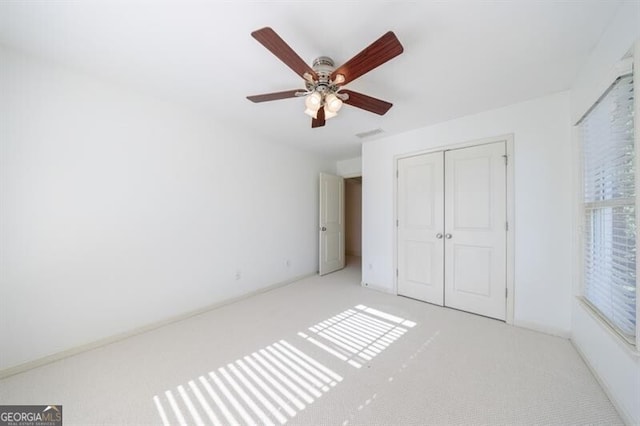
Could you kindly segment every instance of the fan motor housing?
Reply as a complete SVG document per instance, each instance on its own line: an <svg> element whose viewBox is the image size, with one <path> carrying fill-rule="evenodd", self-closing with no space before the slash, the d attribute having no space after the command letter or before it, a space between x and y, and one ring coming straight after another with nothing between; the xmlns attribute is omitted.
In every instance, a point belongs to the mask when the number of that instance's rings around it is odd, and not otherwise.
<svg viewBox="0 0 640 426"><path fill-rule="evenodd" d="M329 57L325 56L321 56L313 60L312 67L316 72L326 72L331 73L335 69L335 65L334 60Z"/></svg>
<svg viewBox="0 0 640 426"><path fill-rule="evenodd" d="M312 68L318 76L320 82L328 83L331 75L335 69L335 65L333 60L329 57L325 56L321 56L315 59L314 59Z"/></svg>
<svg viewBox="0 0 640 426"><path fill-rule="evenodd" d="M335 69L335 64L332 58L325 56L321 56L313 60L312 67L319 79L311 84L307 83L307 88L314 91L325 92L330 90L331 82L331 75Z"/></svg>

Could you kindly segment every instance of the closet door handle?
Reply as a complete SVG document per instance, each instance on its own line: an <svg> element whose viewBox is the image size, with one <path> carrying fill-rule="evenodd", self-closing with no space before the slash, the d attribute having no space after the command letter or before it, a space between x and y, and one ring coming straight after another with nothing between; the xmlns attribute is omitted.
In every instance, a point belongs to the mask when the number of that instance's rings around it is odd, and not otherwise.
<svg viewBox="0 0 640 426"><path fill-rule="evenodd" d="M443 234L441 233L437 233L436 236L437 239L441 239L443 238Z"/></svg>
<svg viewBox="0 0 640 426"><path fill-rule="evenodd" d="M452 234L448 233L446 235L445 233L445 237L446 239L450 239L452 238Z"/></svg>

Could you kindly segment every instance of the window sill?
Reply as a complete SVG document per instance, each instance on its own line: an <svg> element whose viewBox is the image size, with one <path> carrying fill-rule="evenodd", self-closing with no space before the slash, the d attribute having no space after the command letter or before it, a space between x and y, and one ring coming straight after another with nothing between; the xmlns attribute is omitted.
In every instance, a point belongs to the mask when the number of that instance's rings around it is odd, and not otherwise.
<svg viewBox="0 0 640 426"><path fill-rule="evenodd" d="M628 355L638 358L640 358L640 351L638 347L630 343L625 339L603 318L601 314L594 309L582 296L576 296L576 299L584 309L588 313L602 329L606 331L617 344L623 348Z"/></svg>

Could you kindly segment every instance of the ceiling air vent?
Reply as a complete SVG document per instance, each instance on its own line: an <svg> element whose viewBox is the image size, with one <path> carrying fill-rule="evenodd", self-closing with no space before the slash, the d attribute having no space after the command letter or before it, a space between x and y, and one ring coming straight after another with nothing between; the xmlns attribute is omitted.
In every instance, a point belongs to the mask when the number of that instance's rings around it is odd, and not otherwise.
<svg viewBox="0 0 640 426"><path fill-rule="evenodd" d="M358 133L354 136L356 136L361 139L368 138L379 134L384 133L384 130L380 128L376 128L378 129L375 129L359 133Z"/></svg>

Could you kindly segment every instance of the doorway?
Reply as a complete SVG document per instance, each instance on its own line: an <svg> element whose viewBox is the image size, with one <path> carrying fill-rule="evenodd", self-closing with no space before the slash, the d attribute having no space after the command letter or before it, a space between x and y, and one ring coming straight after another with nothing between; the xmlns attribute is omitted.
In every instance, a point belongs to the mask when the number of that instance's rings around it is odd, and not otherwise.
<svg viewBox="0 0 640 426"><path fill-rule="evenodd" d="M362 257L362 176L345 179L344 205L345 209L345 246L347 257Z"/></svg>
<svg viewBox="0 0 640 426"><path fill-rule="evenodd" d="M397 159L396 284L398 294L434 304L453 308L511 322L513 297L508 291L512 286L511 247L508 224L512 209L510 193L512 170L507 167L511 143L504 139L405 157Z"/></svg>
<svg viewBox="0 0 640 426"><path fill-rule="evenodd" d="M361 264L362 248L362 176L345 178L345 243L346 261L348 266L352 265L359 268Z"/></svg>

